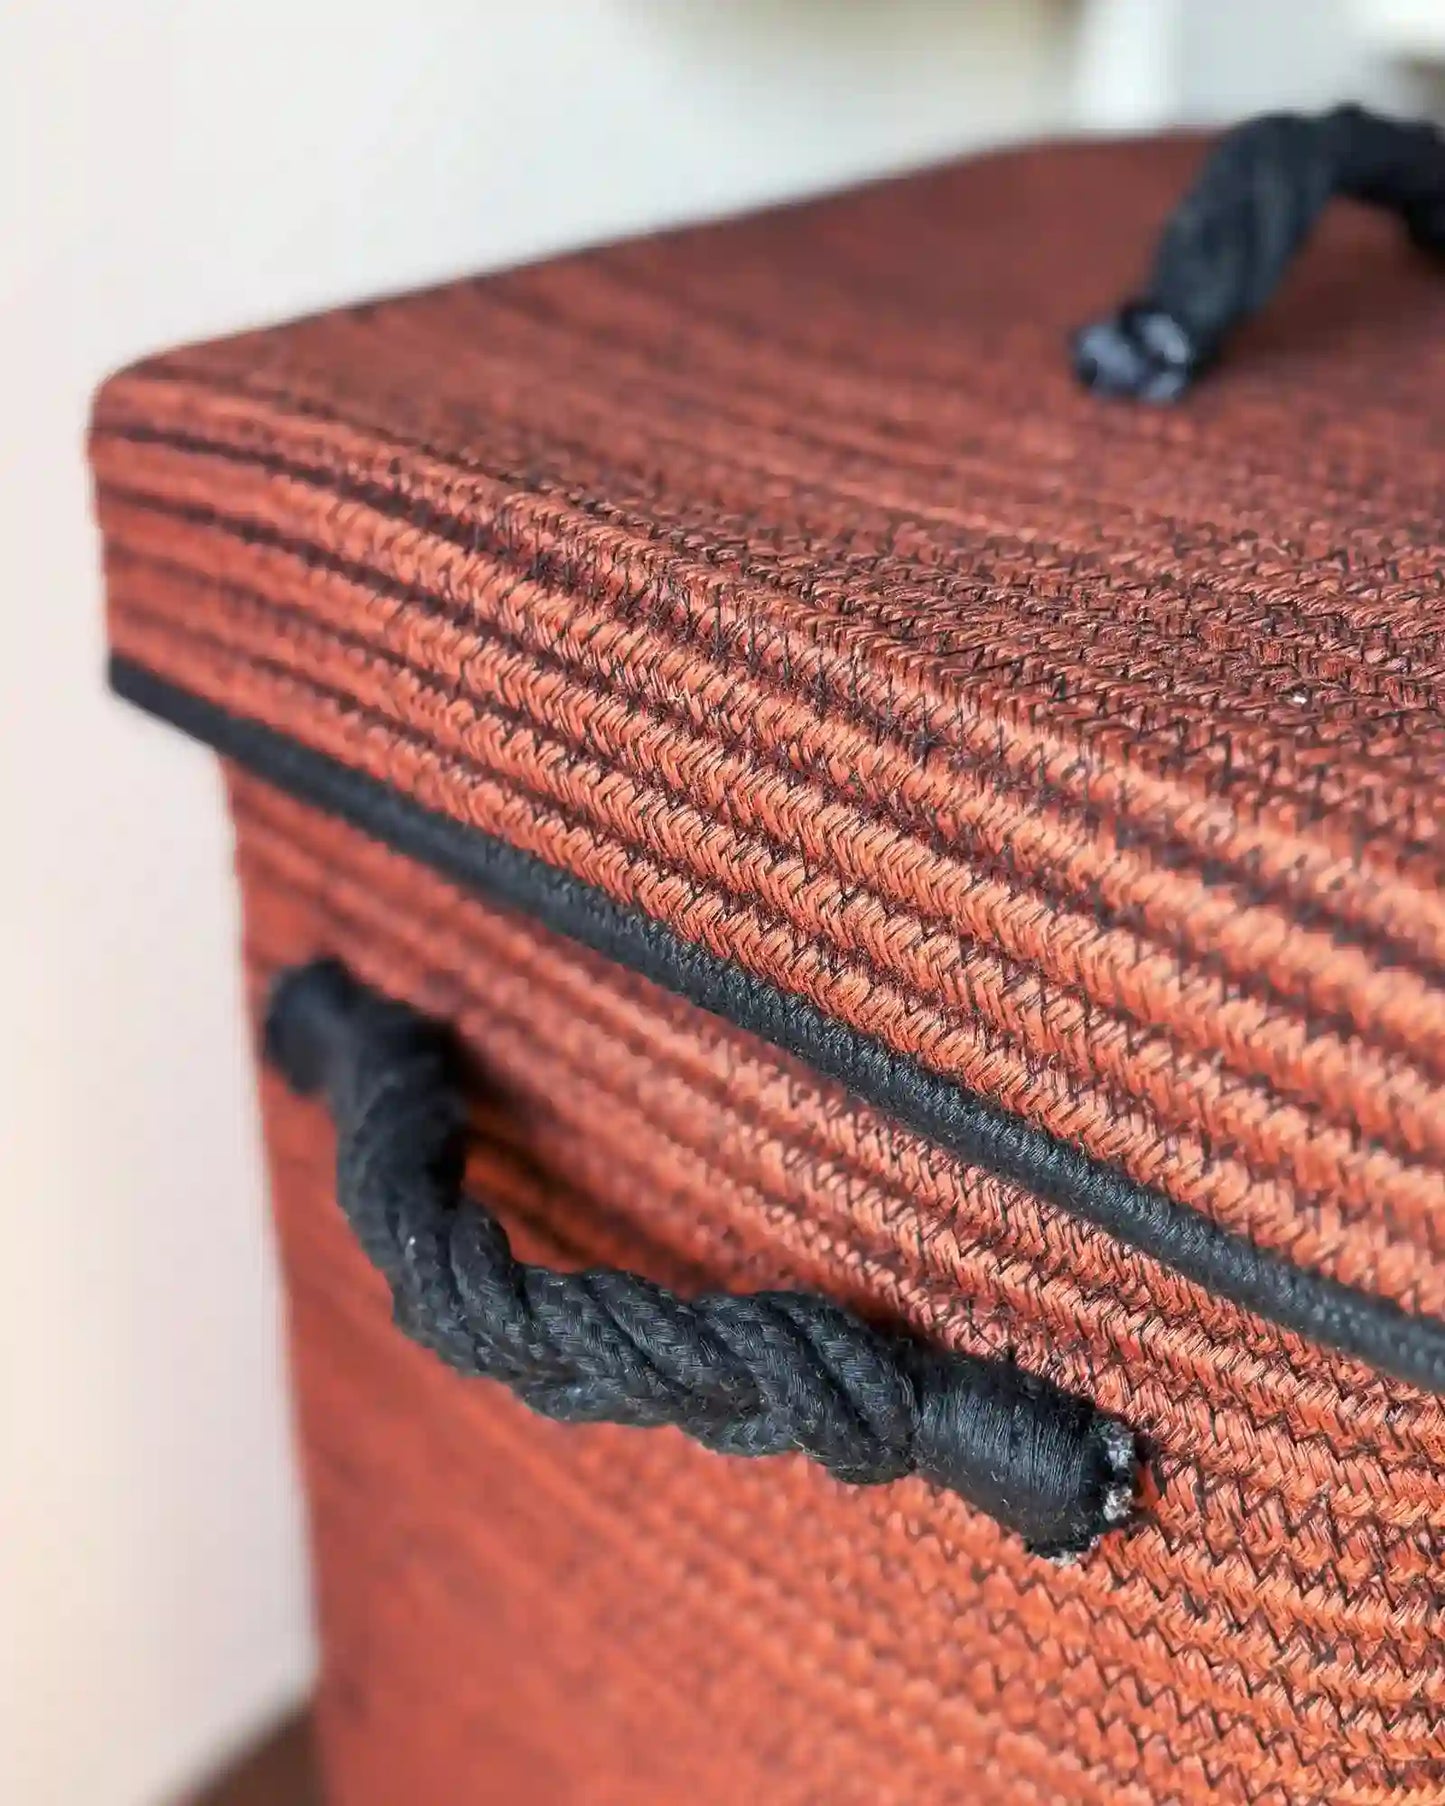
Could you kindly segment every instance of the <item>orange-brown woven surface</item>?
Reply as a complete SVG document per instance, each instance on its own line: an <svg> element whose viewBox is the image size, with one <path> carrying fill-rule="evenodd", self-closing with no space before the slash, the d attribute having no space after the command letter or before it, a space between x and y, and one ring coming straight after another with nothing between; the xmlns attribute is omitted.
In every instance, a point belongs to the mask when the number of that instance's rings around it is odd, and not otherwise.
<svg viewBox="0 0 1445 1806"><path fill-rule="evenodd" d="M1129 284L1196 151L1147 145L1018 154L764 219L645 242L166 356L111 382L98 403L95 447L116 649L153 670L544 857L1268 1246L1418 1310L1445 1311L1445 1066L1441 502L1445 287L1376 221L1343 213L1219 378L1178 413L1110 407L1070 387L1062 333Z"/></svg>
<svg viewBox="0 0 1445 1806"><path fill-rule="evenodd" d="M1445 1315L1445 509L1445 285L1380 223L1343 208L1224 366L1177 412L1111 407L1071 387L1064 332L1130 289L1198 151L1170 143L1020 152L758 219L662 237L159 357L106 385L93 439L115 649L135 665L531 854L1260 1245L1412 1311ZM254 783L236 779L253 976L320 950L458 1026L518 1104L479 1118L477 1168L543 1247L697 1283L805 1283L961 1349L1004 1351L1097 1399L1152 1438L1162 1491L1144 1525L1067 1573L1045 1568L921 1481L852 1495L794 1462L725 1463L659 1434L555 1430L399 1344L332 1208L324 1121L267 1082L331 1677L324 1695L341 1801L677 1801L1445 1801L1443 1406L1215 1299L1113 1240L934 1150L758 1044Z"/></svg>
<svg viewBox="0 0 1445 1806"><path fill-rule="evenodd" d="M405 1342L332 1200L331 1141L324 1115L267 1077L263 1096L291 1295L300 1423L313 1516L326 1670L321 1699L331 1777L343 1806L562 1803L970 1806L972 1802L1424 1802L1444 1798L1441 1523L1445 1521L1445 1429L1438 1404L1287 1339L908 1135L736 1030L486 904L248 778L232 781L255 1003L275 969L323 950L341 955L369 983L456 1023L488 1084L480 1084L469 1186L496 1202L532 1258L620 1261L680 1286L805 1284L970 1352L1002 1352L1117 1409L1156 1443L1160 1491L1147 1523L1070 1570L1045 1565L961 1501L914 1480L880 1490L843 1488L801 1460L742 1462L700 1452L674 1433L542 1425L493 1387L457 1379Z"/></svg>

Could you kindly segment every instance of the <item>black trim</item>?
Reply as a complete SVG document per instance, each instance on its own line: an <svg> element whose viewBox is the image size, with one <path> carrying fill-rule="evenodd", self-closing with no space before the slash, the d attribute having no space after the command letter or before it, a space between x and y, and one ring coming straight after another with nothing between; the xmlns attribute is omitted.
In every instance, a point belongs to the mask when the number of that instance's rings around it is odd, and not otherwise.
<svg viewBox="0 0 1445 1806"><path fill-rule="evenodd" d="M254 721L237 717L117 655L110 663L114 692L293 796L342 820L451 879L508 905L795 1056L908 1128L1081 1219L1094 1224L1206 1289L1272 1322L1432 1392L1445 1393L1445 1321L1419 1315L1285 1260L990 1102L674 934L670 929L535 858L467 825L424 808L379 782Z"/></svg>

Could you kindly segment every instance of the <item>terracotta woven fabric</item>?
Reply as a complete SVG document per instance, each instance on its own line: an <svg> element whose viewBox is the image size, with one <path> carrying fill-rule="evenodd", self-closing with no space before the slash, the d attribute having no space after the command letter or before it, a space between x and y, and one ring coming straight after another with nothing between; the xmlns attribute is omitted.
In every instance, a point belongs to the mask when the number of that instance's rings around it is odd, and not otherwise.
<svg viewBox="0 0 1445 1806"><path fill-rule="evenodd" d="M136 670L523 852L1250 1243L1417 1318L1445 1317L1445 751L1442 511L1445 285L1380 222L1342 210L1214 381L1173 414L1107 406L1071 387L1064 333L1130 285L1198 150L1165 142L1018 152L750 220L651 239L155 358L105 386L92 437L115 651ZM318 1534L335 1760L346 1800L479 1798L471 1762L495 1762L499 1799L677 1799L721 1800L1445 1800L1439 1648L1445 1425L1437 1399L1239 1310L1084 1223L956 1160L753 1040L247 779L237 786L254 971L329 950L385 989L454 1021L525 1109L478 1125L478 1161L545 1245L707 1283L805 1283L961 1349L1004 1351L1115 1409L1152 1439L1162 1492L1143 1527L1061 1576L918 1483L855 1497L793 1463L726 1464L658 1436L544 1429L398 1345L323 1199L329 1143L316 1112L268 1092Z"/></svg>
<svg viewBox="0 0 1445 1806"><path fill-rule="evenodd" d="M268 1077L263 1095L293 1308L300 1423L314 1518L326 1677L321 1697L329 1765L341 1802L704 1802L1227 1801L1421 1801L1441 1797L1443 1427L1438 1404L1286 1346L1287 1340L911 1136L724 1024L504 913L247 778L232 786L256 1007L275 969L326 948L382 990L456 1022L482 1073L469 1187L499 1203L535 1257L626 1263L679 1286L801 1284L909 1323L947 1346L999 1353L1094 1395L1152 1436L1161 1492L1145 1525L1071 1569L1050 1568L963 1504L916 1482L846 1490L800 1461L741 1463L699 1452L675 1434L544 1426L491 1387L461 1381L405 1343L334 1205L325 1119Z"/></svg>

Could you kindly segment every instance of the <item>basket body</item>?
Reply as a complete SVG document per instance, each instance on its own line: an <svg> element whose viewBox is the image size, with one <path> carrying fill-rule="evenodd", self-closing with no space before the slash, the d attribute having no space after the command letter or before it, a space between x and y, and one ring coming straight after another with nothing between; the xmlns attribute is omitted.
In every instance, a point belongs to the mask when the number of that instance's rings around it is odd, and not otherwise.
<svg viewBox="0 0 1445 1806"><path fill-rule="evenodd" d="M1021 1363L1090 1393L1156 1438L1163 1491L1146 1526L1064 1570L1043 1563L964 1505L917 1482L848 1490L800 1460L733 1462L692 1447L677 1433L545 1425L494 1387L457 1378L407 1342L333 1203L332 1139L322 1111L264 1077L265 1116L292 1313L293 1356L326 1665L320 1699L328 1773L344 1806L395 1801L771 1801L1140 1800L1348 1799L1349 1776L1430 1756L1433 1711L1417 1685L1435 1638L1404 1602L1431 1596L1434 1479L1390 1474L1398 1525L1385 1524L1355 1480L1387 1468L1388 1430L1367 1399L1351 1424L1330 1359L1292 1351L1283 1409L1265 1405L1284 1368L1267 1331L904 1131L766 1045L244 776L232 777L250 973L258 1011L274 971L324 949L383 990L458 1025L479 1077L469 1186L500 1203L523 1250L555 1263L620 1262L679 1286L806 1284L975 1351L1012 1349Z"/></svg>
<svg viewBox="0 0 1445 1806"><path fill-rule="evenodd" d="M115 378L97 404L95 450L120 686L227 754L255 1007L276 971L320 953L457 1030L471 1062L470 1187L493 1200L524 1252L557 1265L624 1264L680 1289L805 1286L948 1349L1009 1357L1123 1417L1151 1453L1141 1519L1072 1568L1053 1567L922 1479L850 1490L798 1459L724 1460L666 1431L559 1428L411 1347L331 1200L333 1143L324 1112L263 1077L325 1655L320 1715L337 1806L466 1802L1207 1802L1239 1806L1443 1798L1445 1422L1436 1393L1188 1274L1188 1251L1113 1232L1083 1194L1050 1196L972 1161L868 1085L880 1058L988 1100L1021 1126L1201 1224L1400 1318L1408 1365L1445 1313L1445 893L1441 598L1438 287L1373 221L1344 216L1215 384L1176 416L1108 408L1069 389L1060 331L1124 283L1195 152L1166 144L1036 152L177 353ZM1381 270L1368 308L1351 278L1363 258Z"/></svg>

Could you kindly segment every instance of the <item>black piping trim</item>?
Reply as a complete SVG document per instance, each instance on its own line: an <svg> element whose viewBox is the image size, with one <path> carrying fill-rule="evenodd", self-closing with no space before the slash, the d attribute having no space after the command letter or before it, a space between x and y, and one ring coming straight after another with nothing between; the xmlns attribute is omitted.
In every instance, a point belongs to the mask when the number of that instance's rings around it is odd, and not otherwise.
<svg viewBox="0 0 1445 1806"><path fill-rule="evenodd" d="M508 905L787 1052L918 1134L1121 1240L1211 1292L1281 1327L1432 1392L1445 1394L1445 1324L1291 1263L968 1090L671 932L669 928L555 868L476 829L422 807L389 787L254 720L238 717L120 656L111 657L109 678L116 694L191 736L294 798L318 808L453 880Z"/></svg>

